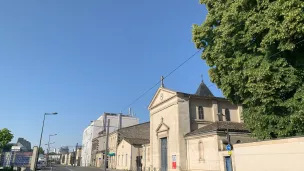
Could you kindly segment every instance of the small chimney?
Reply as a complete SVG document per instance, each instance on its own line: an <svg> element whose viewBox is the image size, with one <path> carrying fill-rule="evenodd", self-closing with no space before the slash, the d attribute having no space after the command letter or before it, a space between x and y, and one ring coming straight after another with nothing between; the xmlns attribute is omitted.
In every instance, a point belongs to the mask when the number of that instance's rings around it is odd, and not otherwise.
<svg viewBox="0 0 304 171"><path fill-rule="evenodd" d="M131 116L132 115L131 110L131 108L129 108L129 115Z"/></svg>
<svg viewBox="0 0 304 171"><path fill-rule="evenodd" d="M117 125L118 129L121 129L122 125L122 114L120 112L118 115L118 127Z"/></svg>
<svg viewBox="0 0 304 171"><path fill-rule="evenodd" d="M108 114L104 113L103 122L104 131L106 131L106 127L107 119L107 115Z"/></svg>

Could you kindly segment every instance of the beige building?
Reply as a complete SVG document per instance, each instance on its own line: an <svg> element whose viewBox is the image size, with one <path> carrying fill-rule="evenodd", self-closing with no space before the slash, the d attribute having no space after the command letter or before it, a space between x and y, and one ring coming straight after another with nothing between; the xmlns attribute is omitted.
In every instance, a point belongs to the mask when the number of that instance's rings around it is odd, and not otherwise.
<svg viewBox="0 0 304 171"><path fill-rule="evenodd" d="M68 165L68 154L62 154L61 157L61 164L64 165Z"/></svg>
<svg viewBox="0 0 304 171"><path fill-rule="evenodd" d="M149 139L130 138L124 138L119 144L117 148L117 152L116 159L117 157L116 169L123 170L127 170L134 171L141 170L142 168L143 148L143 144L145 144L149 143Z"/></svg>
<svg viewBox="0 0 304 171"><path fill-rule="evenodd" d="M143 150L142 165L142 170L146 171L150 171L151 168L153 168L151 164L151 156L150 151L151 153L150 148L150 143L145 143L147 144L143 144Z"/></svg>
<svg viewBox="0 0 304 171"><path fill-rule="evenodd" d="M95 166L98 167L104 167L104 154L100 152L96 153L96 157L95 155L96 161Z"/></svg>
<svg viewBox="0 0 304 171"><path fill-rule="evenodd" d="M76 151L76 165L79 166L81 165L81 159L82 147L78 147Z"/></svg>
<svg viewBox="0 0 304 171"><path fill-rule="evenodd" d="M234 167L234 171L304 171L304 165L303 161L304 155L304 137L294 137L292 138L281 139L264 141L249 143L244 143L235 145L232 157L235 163Z"/></svg>
<svg viewBox="0 0 304 171"><path fill-rule="evenodd" d="M116 131L114 132L109 135L108 146L108 152L110 155L108 157L108 168L115 169L116 167L116 157L117 151L116 153L118 142L119 144L118 139L119 134L118 131Z"/></svg>
<svg viewBox="0 0 304 171"><path fill-rule="evenodd" d="M147 122L128 127L122 128L114 132L109 135L109 149L108 164L108 168L115 169L120 169L129 168L133 170L137 168L141 168L142 150L142 145L147 143L149 142L150 134L150 124L151 123ZM129 164L126 166L125 162ZM120 162L119 158L121 158Z"/></svg>
<svg viewBox="0 0 304 171"><path fill-rule="evenodd" d="M144 154L143 162L144 170L158 171L177 170L208 170L217 171L232 170L232 161L224 147L228 144L228 140L225 136L230 137L231 144L254 141L249 136L249 131L244 128L241 117L242 110L242 106L232 104L227 100L223 98L215 97L202 81L195 94L190 94L174 91L166 88L162 85L157 91L152 100L149 106L150 116L150 145L145 145L143 150ZM227 136L227 129L228 131L231 136Z"/></svg>
<svg viewBox="0 0 304 171"><path fill-rule="evenodd" d="M106 134L105 136L104 130L103 132L99 132L97 137L92 140L92 166L99 167L101 167L103 162L104 162L103 159L104 159L103 156L105 148L105 140Z"/></svg>
<svg viewBox="0 0 304 171"><path fill-rule="evenodd" d="M61 156L61 164L64 165L74 165L75 161L75 152L69 152L71 153L63 154ZM78 167L80 164L81 157L80 159L81 153L81 148L78 148L76 157L76 163Z"/></svg>
<svg viewBox="0 0 304 171"><path fill-rule="evenodd" d="M67 154L67 165L74 165L75 159L75 152L71 152Z"/></svg>

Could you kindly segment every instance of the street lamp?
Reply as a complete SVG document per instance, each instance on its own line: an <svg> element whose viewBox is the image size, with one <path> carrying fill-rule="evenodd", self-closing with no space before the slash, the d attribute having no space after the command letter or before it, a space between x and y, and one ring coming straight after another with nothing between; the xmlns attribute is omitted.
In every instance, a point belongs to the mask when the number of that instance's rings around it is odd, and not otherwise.
<svg viewBox="0 0 304 171"><path fill-rule="evenodd" d="M51 142L53 143L44 144L47 146L49 147L47 148L52 148L48 146L51 145L55 143L56 142Z"/></svg>
<svg viewBox="0 0 304 171"><path fill-rule="evenodd" d="M49 135L48 146L48 152L49 154L49 150L50 140L51 136L56 136L58 134L51 134Z"/></svg>
<svg viewBox="0 0 304 171"><path fill-rule="evenodd" d="M49 157L50 143L50 140L51 136L55 136L58 134L51 134L50 133L48 142L47 146L48 144L47 153L47 166L49 162L48 163ZM52 143L51 144L52 144L56 143L54 142Z"/></svg>
<svg viewBox="0 0 304 171"><path fill-rule="evenodd" d="M35 170L37 170L37 166L39 155L39 150L41 147L42 136L43 134L44 126L46 115L55 115L59 114L56 112L52 112L54 113L45 113L44 115L42 127L41 133L40 140L38 148L38 153L36 159Z"/></svg>

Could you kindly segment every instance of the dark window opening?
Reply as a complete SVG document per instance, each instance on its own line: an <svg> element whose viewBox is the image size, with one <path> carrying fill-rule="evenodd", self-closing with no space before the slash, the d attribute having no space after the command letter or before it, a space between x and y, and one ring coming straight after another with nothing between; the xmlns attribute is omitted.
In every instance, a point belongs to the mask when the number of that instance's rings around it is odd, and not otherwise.
<svg viewBox="0 0 304 171"><path fill-rule="evenodd" d="M226 121L231 121L230 114L230 113L229 109L225 109L225 115Z"/></svg>
<svg viewBox="0 0 304 171"><path fill-rule="evenodd" d="M219 121L223 121L223 116L221 108L221 107L218 103L218 119Z"/></svg>
<svg viewBox="0 0 304 171"><path fill-rule="evenodd" d="M200 106L199 105L198 110L199 119L202 120L204 119L204 113L203 108L204 107Z"/></svg>

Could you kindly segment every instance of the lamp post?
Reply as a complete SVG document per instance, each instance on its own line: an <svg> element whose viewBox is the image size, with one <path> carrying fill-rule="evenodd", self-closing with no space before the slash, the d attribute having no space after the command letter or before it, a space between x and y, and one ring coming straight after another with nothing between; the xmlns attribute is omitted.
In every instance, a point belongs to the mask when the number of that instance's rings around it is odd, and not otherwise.
<svg viewBox="0 0 304 171"><path fill-rule="evenodd" d="M58 134L51 134L50 133L48 142L47 146L48 144L47 153L47 166L49 163L48 159L49 161L49 152L50 148L49 150L50 146L50 140L51 136L55 136ZM53 144L56 142L51 143Z"/></svg>
<svg viewBox="0 0 304 171"><path fill-rule="evenodd" d="M94 127L98 127L105 128L105 130L103 130L103 132L105 136L105 153L104 157L105 155L104 160L104 170L106 170L107 165L107 161L108 145L109 129L112 128L116 128L113 130L119 129L119 127L114 126L110 126L110 119L108 119L106 123L105 121L105 125L101 126L94 125L95 122L100 120L95 120L90 122L94 124L92 125L88 125ZM102 168L102 165L99 166Z"/></svg>
<svg viewBox="0 0 304 171"><path fill-rule="evenodd" d="M49 161L49 157L50 145L56 143L54 142L50 143L50 136L49 139L48 144L44 144L47 146L47 156L46 161L48 167L50 165ZM56 135L57 135L57 134L56 133ZM54 135L53 134L53 136L54 136Z"/></svg>
<svg viewBox="0 0 304 171"><path fill-rule="evenodd" d="M38 149L38 153L36 159L35 170L37 170L37 166L39 155L39 150L41 147L42 136L43 134L44 126L46 115L55 115L59 114L56 112L52 112L54 113L45 113L44 115L42 127L40 138Z"/></svg>
<svg viewBox="0 0 304 171"><path fill-rule="evenodd" d="M110 119L109 118L107 124L106 137L106 141L105 154L104 167L104 171L106 171L107 165L107 161L108 161L107 157L108 149L107 151L108 146L108 142L109 132L110 123Z"/></svg>

